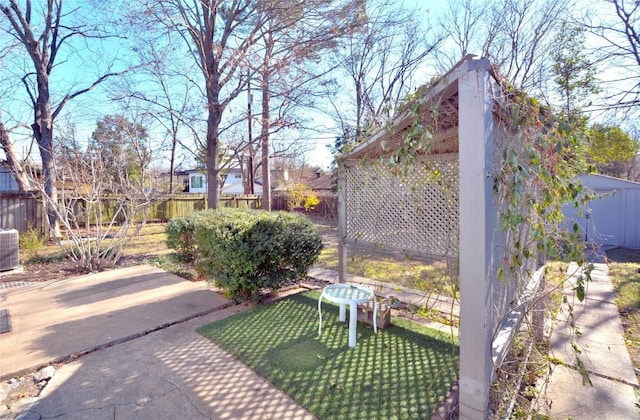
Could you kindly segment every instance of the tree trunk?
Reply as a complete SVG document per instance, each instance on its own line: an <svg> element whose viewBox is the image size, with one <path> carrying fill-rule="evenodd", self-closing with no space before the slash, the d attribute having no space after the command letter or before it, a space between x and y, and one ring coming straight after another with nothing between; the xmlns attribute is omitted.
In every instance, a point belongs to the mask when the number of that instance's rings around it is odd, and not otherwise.
<svg viewBox="0 0 640 420"><path fill-rule="evenodd" d="M245 168L242 174L243 184L245 194L253 194L254 180L254 150L252 128L252 105L251 82L251 71L247 70L247 95L248 99L247 104L247 119L248 125L247 129L248 137L248 150L249 156L246 160ZM244 161L244 153L242 158Z"/></svg>
<svg viewBox="0 0 640 420"><path fill-rule="evenodd" d="M84 40L91 38L103 39L108 37L102 31L98 32L85 22L77 26L61 22L76 13L62 11L63 1L47 1L42 7L42 21L35 26L42 32L38 35L34 34L31 24L31 1L26 1L23 14L17 1L12 0L8 6L3 3L0 7L0 11L10 23L10 29L2 28L23 45L34 66L32 71L28 71L22 80L32 103L34 115L33 134L38 145L42 161L43 190L46 196L48 221L50 230L49 235L60 237L59 218L56 209L59 204L56 183L56 169L53 142L53 121L68 101L91 90L96 86L118 73L105 73L87 87L66 94L57 104L54 111L52 110L49 86L49 77L55 67L55 57L72 37L79 37ZM25 81L30 74L35 74L37 85L35 89Z"/></svg>
<svg viewBox="0 0 640 420"><path fill-rule="evenodd" d="M209 101L209 109L207 123L207 186L208 208L213 209L217 209L219 204L219 168L218 145L218 130L221 114L220 105L216 102Z"/></svg>
<svg viewBox="0 0 640 420"><path fill-rule="evenodd" d="M173 135L172 144L170 158L170 172L169 176L170 180L169 193L172 195L174 192L174 182L175 160L175 155L176 145L177 141L175 131Z"/></svg>
<svg viewBox="0 0 640 420"><path fill-rule="evenodd" d="M38 83L38 90L39 94L35 106L34 124L32 126L34 136L39 147L42 163L42 173L44 184L44 192L46 196L47 204L47 216L49 223L49 235L57 238L61 237L59 221L55 206L58 204L58 197L56 183L55 160L53 146L53 117L51 109L50 100L48 78L45 68L40 68L37 75Z"/></svg>
<svg viewBox="0 0 640 420"><path fill-rule="evenodd" d="M30 189L30 185L28 177L24 167L21 162L17 159L11 141L10 143L9 134L4 125L1 119L2 115L2 111L0 109L0 145L6 156L7 165L11 173L16 181L21 192L25 192Z"/></svg>
<svg viewBox="0 0 640 420"><path fill-rule="evenodd" d="M270 211L272 210L269 152L269 137L270 121L269 100L270 68L271 52L273 49L273 37L271 33L265 35L265 54L263 58L262 79L261 83L262 95L262 111L261 128L262 178L262 189L263 193L262 202L262 206L263 210Z"/></svg>

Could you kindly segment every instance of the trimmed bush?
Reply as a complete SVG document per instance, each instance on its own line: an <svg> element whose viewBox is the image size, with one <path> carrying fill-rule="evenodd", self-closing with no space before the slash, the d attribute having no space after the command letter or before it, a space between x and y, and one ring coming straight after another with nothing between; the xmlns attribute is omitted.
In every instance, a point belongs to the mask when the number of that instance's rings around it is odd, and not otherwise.
<svg viewBox="0 0 640 420"><path fill-rule="evenodd" d="M198 220L210 217L214 217L215 210L204 210L202 211L194 212L188 216L174 218L167 224L166 231L167 237L166 241L167 247L175 250L178 258L180 261L192 263L196 260L198 248L195 237L195 227Z"/></svg>
<svg viewBox="0 0 640 420"><path fill-rule="evenodd" d="M278 290L284 282L304 276L309 268L316 260L322 247L321 240L313 224L302 216L285 212L270 212L227 209L220 209L194 213L189 219L193 226L183 221L177 222L176 233L181 232L188 240L179 240L175 242L196 256L195 265L199 275L213 280L217 286L222 288L229 297L237 301L259 298L262 289ZM185 245L190 239L191 232L193 241L190 246Z"/></svg>

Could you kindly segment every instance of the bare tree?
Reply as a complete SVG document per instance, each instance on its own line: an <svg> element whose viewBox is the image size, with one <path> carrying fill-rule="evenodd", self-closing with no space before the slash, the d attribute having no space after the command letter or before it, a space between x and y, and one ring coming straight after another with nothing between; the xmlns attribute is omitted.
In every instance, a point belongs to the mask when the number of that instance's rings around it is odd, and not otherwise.
<svg viewBox="0 0 640 420"><path fill-rule="evenodd" d="M381 128L394 113L399 103L415 86L414 76L420 67L426 64L426 59L434 50L440 39L429 39L429 34L415 17L415 11L404 9L400 2L394 0L372 3L369 8L363 1L358 11L364 22L347 36L337 59L348 78L356 113L349 120L341 118L344 131L350 126L354 127L356 139L360 138L369 131Z"/></svg>
<svg viewBox="0 0 640 420"><path fill-rule="evenodd" d="M64 228L63 239L59 245L78 270L86 272L98 271L114 266L122 257L128 243L144 224L147 212L153 197L148 185L147 172L143 169L149 163L145 145L140 143L139 128L120 116L117 122L123 122L112 131L112 127L96 128L102 141L92 143L86 148L78 140L73 125L62 126L57 129L55 161L53 176L55 181L65 186L59 190L59 201L55 202L44 191L45 185L36 178L32 179L33 185L42 193L45 200L56 213L57 218ZM118 154L126 153L126 164L114 164L114 149L105 143L110 143ZM121 147L125 136L128 148L124 152Z"/></svg>
<svg viewBox="0 0 640 420"><path fill-rule="evenodd" d="M2 120L2 110L0 106L0 148L4 151L6 159L6 164L17 183L20 191L28 191L30 187L28 176L24 164L17 156L13 148L13 144L10 140L9 135L9 129L6 128Z"/></svg>
<svg viewBox="0 0 640 420"><path fill-rule="evenodd" d="M566 11L570 8L571 0L495 0L488 2L477 0L455 0L440 21L441 32L445 39L438 54L445 56L445 60L439 60L439 72L445 72L456 62L467 54L474 54L489 58L494 63L505 78L515 85L539 96L546 96L546 85L550 78L551 64L549 58L554 46L554 36L559 25L567 18Z"/></svg>
<svg viewBox="0 0 640 420"><path fill-rule="evenodd" d="M482 55L488 57L497 65L501 72L513 84L534 94L545 95L545 86L551 67L549 57L554 45L553 41L557 28L566 17L565 11L569 9L570 0L496 0L491 9L488 31L482 51Z"/></svg>
<svg viewBox="0 0 640 420"><path fill-rule="evenodd" d="M638 30L640 22L640 3L636 1L620 0L602 0L599 9L590 11L579 23L585 26L589 32L596 36L598 40L591 51L608 69L608 76L605 84L608 89L604 96L605 107L630 111L640 102L640 34Z"/></svg>
<svg viewBox="0 0 640 420"><path fill-rule="evenodd" d="M57 213L53 207L58 201L58 194L54 179L54 147L53 138L54 122L68 102L77 97L90 91L110 77L120 74L122 72L105 72L94 81L86 86L69 92L56 102L52 102L50 84L59 54L76 38L105 38L105 34L95 26L73 23L73 13L63 11L63 0L48 0L41 10L33 10L30 0L26 1L24 7L20 6L16 0L11 0L6 4L0 4L0 10L7 19L8 25L1 27L7 32L24 48L33 66L31 71L26 71L21 79L30 100L33 111L32 131L39 148L44 178L44 192L50 201L47 211L52 234L56 237L60 236Z"/></svg>
<svg viewBox="0 0 640 420"><path fill-rule="evenodd" d="M134 113L143 113L147 115L163 128L168 141L169 159L169 194L174 192L174 174L178 158L177 154L180 150L188 152L191 158L198 160L200 152L205 147L200 135L200 129L204 121L200 116L205 100L199 100L203 95L181 57L176 54L172 45L174 40L173 33L165 34L163 41L145 36L146 30L136 35L139 42L134 47L141 63L139 70L125 79L120 79L115 89L118 93L113 97L126 109L132 109Z"/></svg>
<svg viewBox="0 0 640 420"><path fill-rule="evenodd" d="M438 64L438 71L443 74L453 67L463 57L469 54L480 54L486 38L488 21L486 17L490 10L491 3L483 0L452 0L439 21L439 30L444 41L438 48L438 54L433 55Z"/></svg>
<svg viewBox="0 0 640 420"><path fill-rule="evenodd" d="M20 191L26 191L30 188L25 166L23 161L19 159L14 149L13 143L10 138L10 134L13 129L5 126L2 111L2 98L10 97L9 88L4 88L0 94L0 148L5 154L5 165L13 175ZM6 74L5 59L17 46L15 41L11 39L1 32L0 33L0 68L0 74ZM6 76L1 78L6 79Z"/></svg>
<svg viewBox="0 0 640 420"><path fill-rule="evenodd" d="M207 103L207 126L206 145L208 206L215 209L219 203L220 147L220 127L225 109L246 88L246 79L240 72L244 68L247 51L258 41L259 31L263 24L262 2L247 0L224 1L220 0L170 0L152 2L146 5L145 13L169 31L173 31L181 37L185 46L192 54L192 58L197 65L203 78Z"/></svg>
<svg viewBox="0 0 640 420"><path fill-rule="evenodd" d="M258 45L261 58L258 74L261 94L261 125L260 138L263 208L271 211L270 153L270 135L280 130L298 125L296 119L289 113L305 106L304 102L314 96L314 87L327 70L320 69L311 63L320 61L323 52L336 47L338 39L358 25L358 14L352 11L358 10L359 0L350 0L345 2L318 0L301 0L278 5L277 1L267 10L268 16L261 30L261 41Z"/></svg>

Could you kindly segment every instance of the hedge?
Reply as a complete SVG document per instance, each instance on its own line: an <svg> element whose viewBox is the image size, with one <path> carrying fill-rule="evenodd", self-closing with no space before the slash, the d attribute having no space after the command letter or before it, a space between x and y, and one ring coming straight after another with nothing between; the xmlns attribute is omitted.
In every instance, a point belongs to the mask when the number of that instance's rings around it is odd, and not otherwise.
<svg viewBox="0 0 640 420"><path fill-rule="evenodd" d="M194 262L199 275L211 280L231 298L237 301L259 298L262 289L278 290L286 281L305 276L309 267L316 261L322 246L321 240L314 226L304 216L283 212L273 212L227 209L198 211L185 218L172 219L167 228L168 238L168 246L176 250L184 259Z"/></svg>

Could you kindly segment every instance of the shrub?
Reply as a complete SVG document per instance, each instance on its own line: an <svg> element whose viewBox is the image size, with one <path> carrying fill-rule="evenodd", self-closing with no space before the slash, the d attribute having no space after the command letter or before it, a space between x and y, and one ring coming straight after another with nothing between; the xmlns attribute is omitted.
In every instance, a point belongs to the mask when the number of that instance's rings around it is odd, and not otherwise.
<svg viewBox="0 0 640 420"><path fill-rule="evenodd" d="M213 279L217 286L221 287L229 297L237 301L259 298L262 288L277 290L287 281L306 275L307 270L316 260L322 248L321 240L313 225L301 215L279 212L245 211L230 209L219 209L196 215L195 228L195 241L197 245L198 256L196 262L196 269L201 276Z"/></svg>
<svg viewBox="0 0 640 420"><path fill-rule="evenodd" d="M317 196L309 187L302 183L296 183L286 191L286 201L290 211L303 206L306 211L312 210L321 202Z"/></svg>
<svg viewBox="0 0 640 420"><path fill-rule="evenodd" d="M33 226L32 222L28 222L28 228L23 232L19 233L19 248L23 251L32 252L36 252L40 250L44 247L45 243L45 239L38 232Z"/></svg>
<svg viewBox="0 0 640 420"><path fill-rule="evenodd" d="M171 256L168 257L160 255L155 257L152 261L148 262L166 271L177 275L183 278L190 280L195 280L195 275L178 262L182 262L177 260Z"/></svg>
<svg viewBox="0 0 640 420"><path fill-rule="evenodd" d="M211 210L202 210L204 211L195 212L188 216L175 218L170 221L166 228L167 240L166 238L167 247L175 250L178 258L184 262L193 262L196 260L198 247L195 238L195 227L198 220L203 218L212 217L208 214L216 214Z"/></svg>

